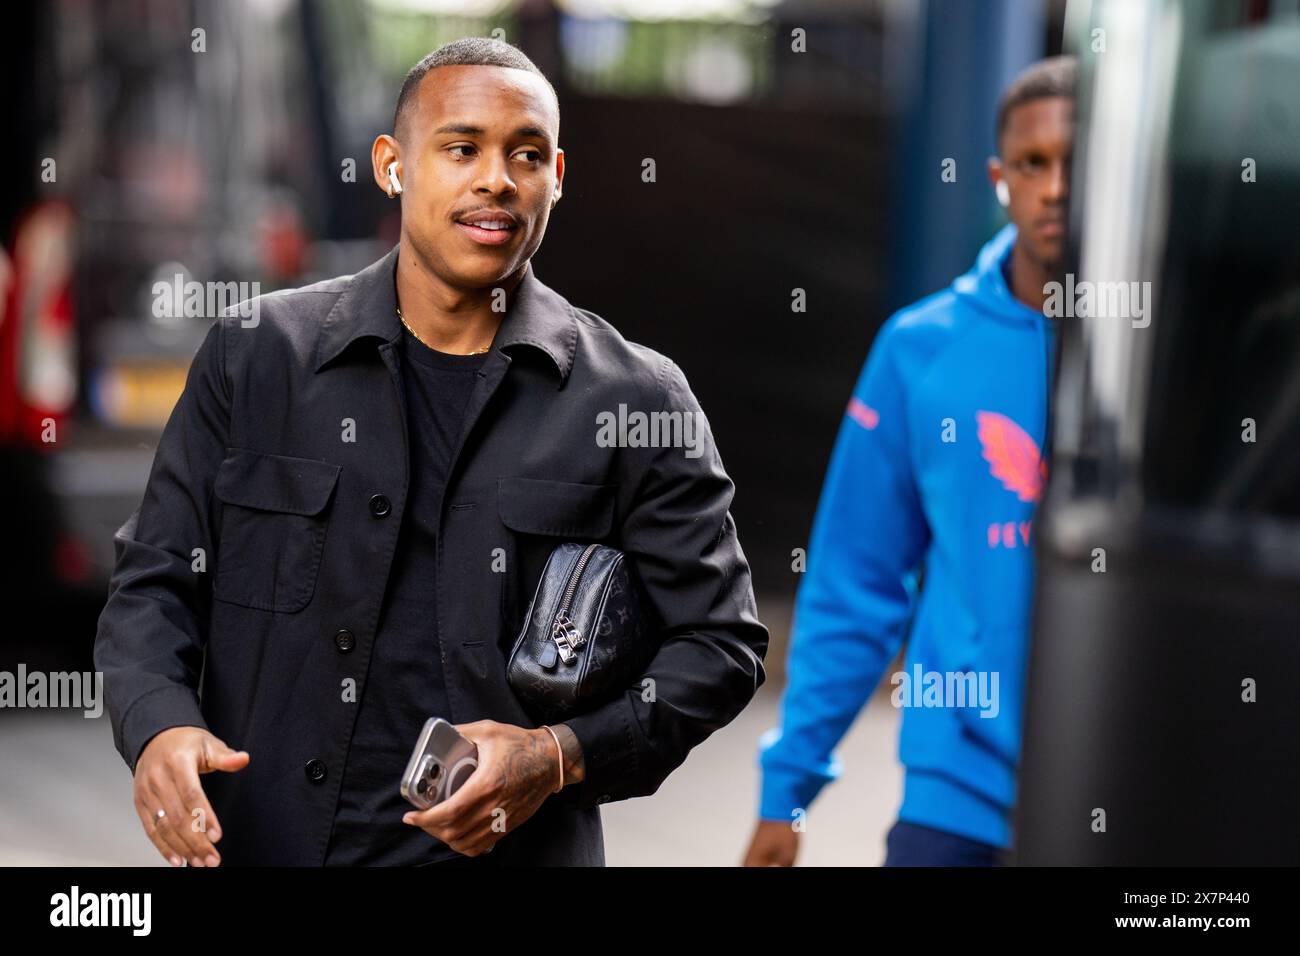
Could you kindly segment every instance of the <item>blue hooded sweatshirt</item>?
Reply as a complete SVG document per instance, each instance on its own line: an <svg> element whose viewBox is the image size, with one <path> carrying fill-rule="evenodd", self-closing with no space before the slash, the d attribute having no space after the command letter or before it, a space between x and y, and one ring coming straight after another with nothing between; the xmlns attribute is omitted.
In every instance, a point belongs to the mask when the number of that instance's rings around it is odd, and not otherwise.
<svg viewBox="0 0 1300 956"><path fill-rule="evenodd" d="M903 670L891 676L893 703L902 710L899 758L906 771L899 818L1002 847L1010 845L1032 594L1032 517L1047 475L1042 457L1052 370L1053 331L1049 319L1012 297L1004 274L1017 231L1008 224L981 248L974 267L948 287L890 316L876 337L841 423L815 517L804 578L797 594L779 724L760 740L761 819L790 821L842 772L834 751L910 632Z"/></svg>

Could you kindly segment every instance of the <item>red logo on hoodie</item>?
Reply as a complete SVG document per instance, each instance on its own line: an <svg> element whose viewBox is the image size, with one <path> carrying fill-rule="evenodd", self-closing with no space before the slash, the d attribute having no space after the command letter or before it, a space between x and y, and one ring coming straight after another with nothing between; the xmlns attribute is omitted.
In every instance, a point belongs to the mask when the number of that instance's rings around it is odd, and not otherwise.
<svg viewBox="0 0 1300 956"><path fill-rule="evenodd" d="M848 403L847 414L856 422L869 430L875 429L879 422L879 415L877 411L866 404L856 397L852 397Z"/></svg>
<svg viewBox="0 0 1300 956"><path fill-rule="evenodd" d="M1000 480L1006 489L1015 493L1023 502L1034 502L1039 499L1047 477L1047 466L1036 443L1020 426L1007 416L995 412L977 411L978 436L983 448L983 457L989 462L992 476Z"/></svg>
<svg viewBox="0 0 1300 956"><path fill-rule="evenodd" d="M1041 496L1047 477L1047 466L1036 443L1018 424L1008 417L995 412L977 411L978 436L992 475L1023 502L1036 502ZM1031 526L1029 521L989 523L987 530L987 543L990 548L1005 548L1028 547L1030 543Z"/></svg>

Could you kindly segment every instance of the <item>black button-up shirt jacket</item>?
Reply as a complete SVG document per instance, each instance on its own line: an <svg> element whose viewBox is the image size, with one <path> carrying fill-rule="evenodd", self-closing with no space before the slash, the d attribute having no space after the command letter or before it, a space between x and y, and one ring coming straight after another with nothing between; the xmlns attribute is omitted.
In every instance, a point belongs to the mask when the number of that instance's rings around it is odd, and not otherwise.
<svg viewBox="0 0 1300 956"><path fill-rule="evenodd" d="M185 388L163 432L141 505L115 536L117 562L95 640L116 746L132 770L146 742L168 726L199 725L252 756L245 770L200 778L224 829L220 847L225 864L320 865L326 854L358 703L368 689L368 663L409 490L407 432L398 379L394 250L360 273L258 298L256 315L225 314L213 323L193 361ZM587 778L547 799L537 814L501 840L492 854L501 863L604 864L599 803L652 794L694 746L735 717L762 684L768 635L757 619L749 569L729 509L734 492L699 406L678 366L653 350L628 342L608 323L541 284L528 266L469 399L441 507L436 600L443 671L453 724L485 719L535 727L507 685L504 666L548 553L562 541L600 541L626 551L661 622L656 655L641 681L614 699L567 721L583 746ZM671 446L631 447L597 440L600 412L618 414L622 404L628 413L683 412L704 424L702 454Z"/></svg>

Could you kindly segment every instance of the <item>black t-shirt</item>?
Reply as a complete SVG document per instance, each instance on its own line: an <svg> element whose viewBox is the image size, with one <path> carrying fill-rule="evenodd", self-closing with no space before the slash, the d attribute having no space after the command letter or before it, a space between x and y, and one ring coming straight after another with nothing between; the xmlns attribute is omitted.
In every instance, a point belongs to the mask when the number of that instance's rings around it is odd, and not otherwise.
<svg viewBox="0 0 1300 956"><path fill-rule="evenodd" d="M430 716L450 717L443 677L436 611L436 541L446 474L477 374L487 355L462 356L431 350L403 328L400 342L401 374L409 439L409 485L406 506L364 690L349 751L326 865L416 865L447 860L469 860L418 828L402 822L402 816L413 808L400 794L400 780L421 729Z"/></svg>

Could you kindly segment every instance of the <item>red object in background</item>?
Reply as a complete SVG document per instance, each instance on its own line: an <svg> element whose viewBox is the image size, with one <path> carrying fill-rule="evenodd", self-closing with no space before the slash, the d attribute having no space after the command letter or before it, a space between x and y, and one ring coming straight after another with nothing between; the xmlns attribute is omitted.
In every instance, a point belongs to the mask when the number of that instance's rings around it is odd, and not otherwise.
<svg viewBox="0 0 1300 956"><path fill-rule="evenodd" d="M72 533L64 532L59 535L56 541L54 551L54 570L60 580L72 584L80 584L87 581L93 569L93 558L87 544Z"/></svg>
<svg viewBox="0 0 1300 956"><path fill-rule="evenodd" d="M262 260L264 267L277 284L286 284L300 276L305 267L307 240L298 209L290 204L281 202L273 205L264 215L261 224L261 244Z"/></svg>
<svg viewBox="0 0 1300 956"><path fill-rule="evenodd" d="M71 287L75 235L73 214L67 203L52 201L38 204L20 218L10 253L0 263L0 442L50 450L55 444L47 439L46 420L52 420L57 437L74 405L77 386L77 353Z"/></svg>

